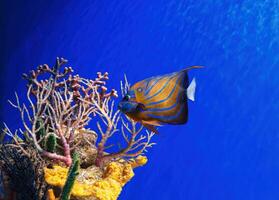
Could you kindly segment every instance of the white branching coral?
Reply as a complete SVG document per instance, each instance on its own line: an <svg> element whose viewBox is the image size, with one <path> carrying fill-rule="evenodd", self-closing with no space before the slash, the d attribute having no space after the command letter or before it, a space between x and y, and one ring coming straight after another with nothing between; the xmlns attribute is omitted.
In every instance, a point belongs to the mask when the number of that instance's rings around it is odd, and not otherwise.
<svg viewBox="0 0 279 200"><path fill-rule="evenodd" d="M108 162L117 159L135 157L144 153L146 149L154 144L151 141L153 134L148 131L144 131L142 126L125 116L122 116L119 110L115 109L115 103L114 98L118 97L117 91L113 89L109 92L106 86L106 82L109 78L108 73L97 72L97 76L94 80L82 78L78 75L72 75L74 70L70 67L65 67L62 73L60 72L63 65L68 61L62 58L57 58L54 66L50 67L45 64L39 66L36 70L32 70L28 75L24 73L23 77L28 81L27 100L28 104L20 102L16 93L16 101L9 103L19 111L23 125L23 129L18 130L26 137L24 142L34 146L40 154L50 159L61 161L70 167L72 161L71 154L73 149L78 148L74 141L76 136L82 129L99 137L99 142L91 146L97 146L96 165L101 167ZM126 145L115 152L108 153L104 151L109 147L108 140L116 133L122 135ZM6 133L9 134L17 145L22 141L6 127ZM130 87L125 76L125 83L121 83L122 93L124 95ZM89 123L93 117L97 127L96 132L88 129ZM52 150L48 145L52 146Z"/></svg>
<svg viewBox="0 0 279 200"><path fill-rule="evenodd" d="M107 161L115 159L131 158L136 157L142 154L147 151L147 148L152 147L155 143L151 143L151 139L154 133L147 130L143 131L144 128L143 125L137 123L128 117L126 116L121 117L119 114L119 110L114 112L114 101L109 97L104 100L104 104L100 107L100 102L96 101L92 101L92 103L97 109L96 113L99 115L103 122L106 126L106 130L104 132L98 121L97 125L102 138L98 146L98 152L96 160L96 165L101 166ZM126 143L125 147L120 149L116 152L104 155L104 151L107 147L107 140L116 132L120 130L116 129L120 126L118 124L120 120L121 118L121 132L124 139ZM122 97L126 94L130 87L128 82L126 76L124 76L124 85L121 81L121 87Z"/></svg>

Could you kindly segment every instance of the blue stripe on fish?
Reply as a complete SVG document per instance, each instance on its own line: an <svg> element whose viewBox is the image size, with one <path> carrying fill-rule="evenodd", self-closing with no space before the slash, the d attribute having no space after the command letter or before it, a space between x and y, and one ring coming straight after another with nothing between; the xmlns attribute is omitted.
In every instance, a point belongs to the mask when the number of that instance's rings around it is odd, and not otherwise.
<svg viewBox="0 0 279 200"><path fill-rule="evenodd" d="M168 107L162 108L150 108L147 110L143 112L154 112L167 111L172 109L178 105L179 105L179 100L181 99L177 98L177 101L172 105Z"/></svg>
<svg viewBox="0 0 279 200"><path fill-rule="evenodd" d="M163 85L163 87L154 94L151 96L149 96L145 99L148 100L156 96L164 90L171 80L172 79L175 77L170 77L168 81Z"/></svg>
<svg viewBox="0 0 279 200"><path fill-rule="evenodd" d="M145 105L148 106L159 104L166 101L171 97L175 90L178 83L180 79L179 77L176 82L174 87L171 92L165 99L155 102L152 102Z"/></svg>
<svg viewBox="0 0 279 200"><path fill-rule="evenodd" d="M149 89L148 88L149 84L150 83L152 79L151 78L149 79L145 80L149 82L146 83L145 90Z"/></svg>
<svg viewBox="0 0 279 200"><path fill-rule="evenodd" d="M159 81L160 80L162 79L160 78L156 78L158 79L155 79L151 86L145 91L145 95L149 95L148 94L151 90Z"/></svg>
<svg viewBox="0 0 279 200"><path fill-rule="evenodd" d="M179 113L178 111L175 115L167 116L160 116L152 114L148 114L146 115L152 118L164 121L169 121L173 120L177 118L181 115L184 110L182 106L179 111Z"/></svg>
<svg viewBox="0 0 279 200"><path fill-rule="evenodd" d="M130 90L128 93L128 94L130 97L131 98L136 98L134 90Z"/></svg>
<svg viewBox="0 0 279 200"><path fill-rule="evenodd" d="M128 95L135 95L135 94L134 90L130 90L128 93L130 94Z"/></svg>

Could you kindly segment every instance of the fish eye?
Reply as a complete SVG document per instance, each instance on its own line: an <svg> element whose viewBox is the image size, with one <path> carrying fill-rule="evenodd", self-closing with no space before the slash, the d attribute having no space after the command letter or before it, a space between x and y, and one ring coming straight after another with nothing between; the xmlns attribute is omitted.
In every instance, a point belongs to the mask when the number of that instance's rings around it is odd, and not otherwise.
<svg viewBox="0 0 279 200"><path fill-rule="evenodd" d="M142 92L144 90L140 87L138 88L137 89L138 92Z"/></svg>
<svg viewBox="0 0 279 200"><path fill-rule="evenodd" d="M128 101L130 99L130 95L125 95L123 99L124 101Z"/></svg>

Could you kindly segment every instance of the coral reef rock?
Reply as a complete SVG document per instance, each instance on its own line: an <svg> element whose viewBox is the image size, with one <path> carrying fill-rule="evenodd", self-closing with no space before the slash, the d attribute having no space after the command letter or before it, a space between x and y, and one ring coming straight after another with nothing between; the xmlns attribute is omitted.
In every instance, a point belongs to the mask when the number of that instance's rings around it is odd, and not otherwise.
<svg viewBox="0 0 279 200"><path fill-rule="evenodd" d="M132 159L128 161L116 161L109 163L102 171L100 167L92 166L86 169L81 169L76 181L73 186L71 200L116 200L121 192L122 188L134 175L133 168L146 164L147 158L143 156L140 156L135 159ZM62 189L67 178L68 168L56 165L51 168L45 168L45 179L47 183L58 188Z"/></svg>

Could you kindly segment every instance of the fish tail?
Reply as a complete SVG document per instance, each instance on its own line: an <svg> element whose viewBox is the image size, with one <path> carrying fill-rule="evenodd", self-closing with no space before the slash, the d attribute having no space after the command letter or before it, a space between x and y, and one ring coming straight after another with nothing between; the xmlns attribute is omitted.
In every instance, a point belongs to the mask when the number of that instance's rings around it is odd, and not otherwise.
<svg viewBox="0 0 279 200"><path fill-rule="evenodd" d="M190 84L188 82L186 92L187 98L193 101L195 101L195 97L196 85L196 81L194 77ZM187 75L187 71L194 69L204 68L204 66L193 66L189 67L183 70Z"/></svg>
<svg viewBox="0 0 279 200"><path fill-rule="evenodd" d="M195 97L196 83L195 78L193 78L193 79L187 89L187 91L186 89L188 99L193 100L191 101L195 101Z"/></svg>

